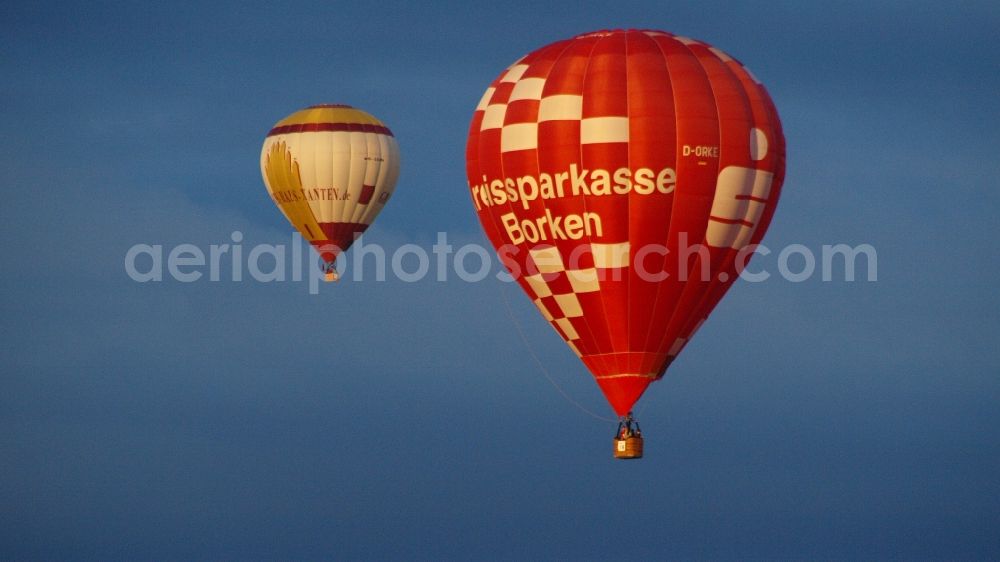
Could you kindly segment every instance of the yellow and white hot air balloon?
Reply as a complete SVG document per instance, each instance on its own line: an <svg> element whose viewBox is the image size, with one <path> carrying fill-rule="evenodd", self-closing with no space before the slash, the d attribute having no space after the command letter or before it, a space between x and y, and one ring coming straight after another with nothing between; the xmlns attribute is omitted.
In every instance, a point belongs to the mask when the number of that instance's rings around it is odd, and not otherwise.
<svg viewBox="0 0 1000 562"><path fill-rule="evenodd" d="M261 169L264 182L273 200L292 225L312 244L322 258L328 280L336 280L334 264L338 255L349 248L357 236L366 230L392 195L399 173L399 149L392 132L380 121L366 112L346 105L315 105L296 112L277 123L266 136L261 153Z"/></svg>

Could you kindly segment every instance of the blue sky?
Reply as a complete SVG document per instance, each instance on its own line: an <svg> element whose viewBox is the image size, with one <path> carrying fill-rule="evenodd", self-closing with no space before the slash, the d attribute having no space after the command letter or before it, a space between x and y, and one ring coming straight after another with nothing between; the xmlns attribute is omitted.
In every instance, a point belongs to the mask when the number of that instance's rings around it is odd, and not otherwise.
<svg viewBox="0 0 1000 562"><path fill-rule="evenodd" d="M1000 300L995 289L1000 129L1000 10L991 3L771 3L767 6L710 2L533 3L408 5L323 2L312 4L10 4L1 8L0 227L4 256L0 288L0 556L7 559L444 558L994 558L1000 557ZM611 414L584 368L515 288L497 281L343 282L310 295L304 283L135 283L124 273L123 256L134 244L222 244L240 230L246 246L286 243L291 230L265 194L258 167L260 142L271 124L299 107L322 102L351 103L374 113L394 130L404 158L396 195L366 239L391 249L413 242L429 247L440 230L456 245L484 241L465 187L464 142L471 112L489 82L512 61L543 44L586 31L614 27L657 28L701 39L737 56L766 84L784 120L789 173L766 245L872 244L878 251L878 282L769 281L737 284L668 373L639 403L648 455L636 464L611 460L612 424L589 416L564 398L535 364L534 353L563 392L590 411ZM774 269L774 255L754 263Z"/></svg>

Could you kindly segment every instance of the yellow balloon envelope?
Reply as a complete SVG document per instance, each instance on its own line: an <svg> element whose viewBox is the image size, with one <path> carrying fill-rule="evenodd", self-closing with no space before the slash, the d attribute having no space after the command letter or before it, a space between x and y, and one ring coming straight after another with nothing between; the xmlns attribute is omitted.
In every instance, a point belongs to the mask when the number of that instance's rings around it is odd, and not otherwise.
<svg viewBox="0 0 1000 562"><path fill-rule="evenodd" d="M392 195L399 173L399 149L393 134L381 121L364 111L344 105L317 105L296 112L277 123L266 136L261 153L261 169L264 182L272 199L289 221L316 249L326 264L327 271L332 275L334 262L372 222Z"/></svg>

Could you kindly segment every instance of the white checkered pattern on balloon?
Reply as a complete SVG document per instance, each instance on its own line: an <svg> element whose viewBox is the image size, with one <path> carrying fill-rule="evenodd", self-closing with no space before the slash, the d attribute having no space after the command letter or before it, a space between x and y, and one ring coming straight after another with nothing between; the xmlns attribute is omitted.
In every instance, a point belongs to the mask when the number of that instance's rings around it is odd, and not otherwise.
<svg viewBox="0 0 1000 562"><path fill-rule="evenodd" d="M530 288L536 306L577 355L582 354L574 342L580 338L578 329L585 329L584 310L577 295L598 292L600 288L600 279L620 278L620 274L610 273L606 270L625 268L629 266L630 242L612 244L590 243L589 247L593 267L568 268L578 264L568 263L556 246L540 245L529 250L530 260L527 273L524 278Z"/></svg>

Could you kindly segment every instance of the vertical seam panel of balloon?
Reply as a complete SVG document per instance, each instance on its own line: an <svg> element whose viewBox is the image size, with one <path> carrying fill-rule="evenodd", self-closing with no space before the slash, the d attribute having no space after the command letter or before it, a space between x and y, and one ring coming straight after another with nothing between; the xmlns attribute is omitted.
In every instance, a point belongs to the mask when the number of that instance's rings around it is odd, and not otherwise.
<svg viewBox="0 0 1000 562"><path fill-rule="evenodd" d="M595 41L587 58L586 64L581 81L581 105L585 107L585 94L587 83L587 76L597 46L609 36L599 36ZM608 320L607 309L604 303L604 298L599 298L602 312L601 318L604 324L604 330L608 337L608 342L611 347L611 353L615 352L614 348L610 322ZM580 128L581 126L581 140L579 148L579 161L581 170L585 169L584 152L584 145L582 141L582 125L583 115L581 111ZM610 365L605 363L605 374L609 371L607 367L614 366L614 360L607 358L608 354L604 353L597 353L603 362L610 361ZM581 193L577 196L583 204L584 213L589 212L587 208L587 197ZM590 244L592 251L594 242L593 238L594 234L587 234L587 243ZM588 315L583 315L583 322L589 327L590 323ZM600 276L598 276L598 284L600 287L601 281Z"/></svg>
<svg viewBox="0 0 1000 562"><path fill-rule="evenodd" d="M626 333L625 337L627 358L626 363L626 369L630 370L629 365L633 349L631 337L632 330L631 321L632 281L635 265L632 259L634 249L630 242L628 261L630 266L626 276L626 301L625 305L626 323ZM626 164L629 169L633 169L631 158L632 153L631 120L631 111L629 91L628 59L629 55L629 35L635 33L626 30L623 34L624 50L624 67L625 99L626 109L625 113L630 132L626 146ZM628 239L632 240L632 204L636 199L635 191L629 193L626 203L626 223L628 227L627 233Z"/></svg>
<svg viewBox="0 0 1000 562"><path fill-rule="evenodd" d="M677 117L678 113L676 85L675 77L670 75L670 67L659 36L653 40L662 57L664 72L666 72L671 89L671 101L673 105L675 146L675 153L673 161L673 166L676 171L680 160L680 137L677 125ZM669 245L671 230L675 225L674 215L676 211L680 182L677 180L674 193L672 194L671 203L666 232L665 246ZM656 324L655 320L649 323L643 349L650 349L650 345L655 338L652 327ZM656 295L652 305L654 314L663 294L666 284L661 282L657 285ZM662 36L662 41L675 41L679 43L673 35ZM661 348L662 342L651 349L658 354L662 352ZM668 257L664 256L664 266L666 266ZM663 374L658 372L658 376Z"/></svg>
<svg viewBox="0 0 1000 562"><path fill-rule="evenodd" d="M702 318L707 319L708 315L721 298L715 300L714 296L719 290L723 294L736 282L736 276L725 282L718 278L713 272L708 284L693 310L693 314L684 323L678 335L686 336L685 346L689 342ZM708 48L708 54L716 58L728 74L735 81L743 103L743 110L748 120L747 135L752 127L756 126L753 116L753 112L745 89L742 83L730 67L712 50ZM719 272L727 272L736 259L739 249L728 248L719 265ZM761 170L754 169L754 179ZM720 140L723 123L720 117ZM703 242L707 247L707 232ZM719 161L721 169L721 157Z"/></svg>
<svg viewBox="0 0 1000 562"><path fill-rule="evenodd" d="M568 39L566 44L553 61L545 77L547 83L558 63L574 43L575 39ZM541 171L540 152L540 145L537 141L540 132L536 129L536 146L535 150L536 170L536 175L540 175ZM593 331L586 319L586 314L579 318L581 318L588 334L590 338L590 342L594 342L594 336ZM541 204L543 211L548 212L548 208L544 197L539 197L535 200ZM553 240L552 246L558 249L557 241ZM536 115L536 124L540 125L539 120L540 115ZM560 338L564 340L568 348L568 342L560 333ZM540 109L541 99L544 99L544 95L541 94L539 102L539 111ZM579 344L574 344L579 352ZM581 100L582 98L582 82L581 84ZM582 127L582 121L577 123ZM552 326L554 331L556 327ZM544 94L544 85L543 87L543 94ZM582 168L582 159L581 166ZM581 355L582 358L582 350Z"/></svg>
<svg viewBox="0 0 1000 562"><path fill-rule="evenodd" d="M677 324L676 337L684 339L684 347L688 344L692 334L688 334L688 330L696 326L702 314L703 306L709 295L717 285L717 271L724 271L729 255L728 249L718 264L718 268L712 269L713 261L709 256L709 278L705 286L701 287L699 283L688 285L691 281L686 282L677 304L693 302L689 309L689 318L677 317ZM719 100L718 85L709 72L702 59L694 50L689 48L692 56L702 70L709 86L716 111L716 121L719 134L719 145L721 150L723 146L723 122ZM716 160L716 171L713 177L718 178L722 165L721 155ZM699 240L699 246L707 248L707 229ZM705 46L705 51L711 56L721 61L713 51ZM669 341L661 341L661 345L672 345ZM673 316L667 326L674 324ZM702 259L699 254L699 272ZM713 202L717 194L713 190ZM716 182L716 192L719 187ZM676 314L679 307L674 309Z"/></svg>
<svg viewBox="0 0 1000 562"><path fill-rule="evenodd" d="M676 301L675 306L666 323L666 328L660 338L658 349L669 349L671 337L675 339L680 336L680 331L676 330L676 335L670 337L670 332L669 327L674 324L675 319L682 304L689 298L688 283L691 283L690 275L691 271L688 271L689 276L681 288ZM715 108L717 128L719 125L719 114L718 103L714 86L703 65L696 55L688 45L681 41L678 41L682 48L687 50L688 54L698 65L702 72L702 76L707 84L712 95L712 103ZM720 160L717 160L715 176L717 178L719 170L718 168ZM701 258L700 253L697 259L700 272ZM680 147L680 140L678 136L678 150ZM721 131L719 131L719 137L721 140ZM678 318L678 323L684 320ZM703 233L700 239L704 237Z"/></svg>

